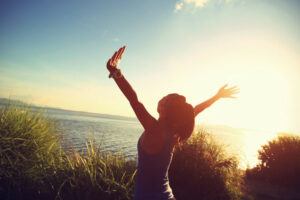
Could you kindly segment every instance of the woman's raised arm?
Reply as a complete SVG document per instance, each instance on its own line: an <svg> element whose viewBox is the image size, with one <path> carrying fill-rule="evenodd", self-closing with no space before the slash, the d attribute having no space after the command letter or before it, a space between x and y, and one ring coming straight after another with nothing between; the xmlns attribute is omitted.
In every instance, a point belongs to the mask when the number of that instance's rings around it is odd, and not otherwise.
<svg viewBox="0 0 300 200"><path fill-rule="evenodd" d="M144 106L141 102L139 102L136 92L133 89L129 83L122 74L120 70L116 67L123 54L125 50L125 46L124 46L114 53L114 55L108 60L107 65L107 69L108 69L110 73L109 77L114 79L116 83L122 92L128 100L138 119L141 123L145 130L150 129L156 121L156 119L150 115Z"/></svg>
<svg viewBox="0 0 300 200"><path fill-rule="evenodd" d="M200 112L201 112L218 100L221 98L235 98L235 96L233 96L239 92L239 91L238 87L234 86L229 88L227 88L227 84L220 88L216 95L215 95L209 99L201 103L194 107L195 118Z"/></svg>

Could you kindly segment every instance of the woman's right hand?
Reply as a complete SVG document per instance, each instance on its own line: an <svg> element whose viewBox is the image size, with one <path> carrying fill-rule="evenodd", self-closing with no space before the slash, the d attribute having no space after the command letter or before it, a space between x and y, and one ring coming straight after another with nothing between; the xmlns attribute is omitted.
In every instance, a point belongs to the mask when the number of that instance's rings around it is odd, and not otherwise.
<svg viewBox="0 0 300 200"><path fill-rule="evenodd" d="M237 98L234 95L238 93L239 93L239 88L236 86L230 87L226 87L228 86L227 84L225 85L219 89L218 93L215 95L219 98Z"/></svg>
<svg viewBox="0 0 300 200"><path fill-rule="evenodd" d="M107 65L106 65L108 70L111 72L112 72L117 69L117 66L121 58L123 53L124 53L126 46L121 47L118 51L117 51L114 53L112 57L108 60Z"/></svg>

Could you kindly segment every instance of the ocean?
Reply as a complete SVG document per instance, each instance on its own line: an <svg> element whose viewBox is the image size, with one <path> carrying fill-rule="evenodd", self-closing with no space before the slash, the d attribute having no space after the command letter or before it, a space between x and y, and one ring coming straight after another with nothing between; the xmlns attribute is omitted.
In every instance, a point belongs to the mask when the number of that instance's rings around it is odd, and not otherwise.
<svg viewBox="0 0 300 200"><path fill-rule="evenodd" d="M115 117L108 115L91 114L83 112L73 112L56 109L47 109L46 113L50 118L54 119L58 127L61 137L63 147L67 150L84 151L86 148L86 142L90 139L94 139L95 143L102 151L120 152L124 153L127 158L135 158L137 155L137 141L143 131L142 127L136 119L123 117ZM215 138L217 142L223 146L227 153L237 156L240 162L239 166L243 169L254 166L258 163L257 152L261 145L266 143L270 139L274 138L276 134L243 129L238 129L226 126L216 125L197 125L195 129L203 129L207 131Z"/></svg>

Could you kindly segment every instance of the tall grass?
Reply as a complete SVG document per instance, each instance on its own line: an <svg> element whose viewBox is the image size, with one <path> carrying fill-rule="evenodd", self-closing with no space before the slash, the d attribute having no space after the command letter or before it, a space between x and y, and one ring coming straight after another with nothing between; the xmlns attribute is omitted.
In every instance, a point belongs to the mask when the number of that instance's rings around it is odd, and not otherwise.
<svg viewBox="0 0 300 200"><path fill-rule="evenodd" d="M135 174L135 161L126 161L123 155L116 155L100 152L99 148L95 147L93 141L87 142L87 154L82 154L76 153L66 154L60 146L59 137L54 124L50 119L45 118L43 114L39 113L34 113L27 108L10 106L0 110L0 116L0 196L4 199L123 199L132 199L134 178Z"/></svg>
<svg viewBox="0 0 300 200"><path fill-rule="evenodd" d="M25 107L21 108L13 107L6 107L0 110L0 161L1 167L0 174L1 180L8 178L11 180L17 180L30 178L34 181L41 179L45 176L45 171L47 171L57 164L57 157L60 157L61 151L58 140L58 135L55 130L53 124L50 120L45 119L41 113L33 113L28 111Z"/></svg>
<svg viewBox="0 0 300 200"><path fill-rule="evenodd" d="M45 117L42 113L32 112L29 108L9 106L0 110L0 198L5 199L59 199L90 200L97 199L108 200L113 199L125 200L133 198L134 181L136 170L136 160L127 160L122 154L115 154L105 153L90 140L86 144L87 151L66 153L61 147L60 143L61 139L53 121ZM196 134L186 143L175 150L174 159L170 168L170 181L177 200L210 199L239 199L241 195L239 184L241 180L236 161L233 157L227 157L220 145L216 144L208 134L203 131Z"/></svg>

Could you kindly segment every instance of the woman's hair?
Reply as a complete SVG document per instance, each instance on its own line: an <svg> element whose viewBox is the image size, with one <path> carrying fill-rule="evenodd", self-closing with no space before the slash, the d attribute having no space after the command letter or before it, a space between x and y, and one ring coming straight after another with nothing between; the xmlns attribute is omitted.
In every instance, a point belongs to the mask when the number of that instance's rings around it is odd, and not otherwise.
<svg viewBox="0 0 300 200"><path fill-rule="evenodd" d="M157 111L158 109L159 114L163 115L165 119L167 124L167 128L174 134L176 134L179 136L179 140L182 141L187 140L191 135L193 131L194 127L195 119L193 106L188 103L186 103L186 99L184 96L174 93L166 96L159 101Z"/></svg>

